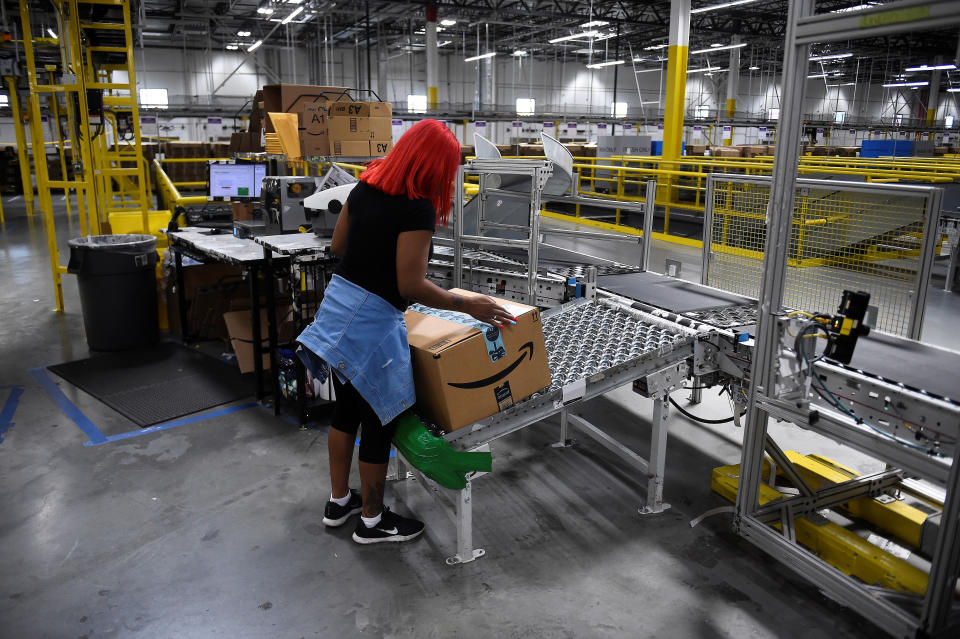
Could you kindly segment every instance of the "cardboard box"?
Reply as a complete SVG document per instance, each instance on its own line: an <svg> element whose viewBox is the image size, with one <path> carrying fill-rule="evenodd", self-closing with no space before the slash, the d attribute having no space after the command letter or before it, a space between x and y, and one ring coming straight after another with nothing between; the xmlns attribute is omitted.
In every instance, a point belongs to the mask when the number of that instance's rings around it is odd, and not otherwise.
<svg viewBox="0 0 960 639"><path fill-rule="evenodd" d="M392 115L392 104L385 102L341 102L330 105L330 116L339 116L374 117L391 119Z"/></svg>
<svg viewBox="0 0 960 639"><path fill-rule="evenodd" d="M392 139L392 124L390 118L371 117L337 116L329 116L327 123L330 139L334 141L341 140L379 140Z"/></svg>
<svg viewBox="0 0 960 639"><path fill-rule="evenodd" d="M329 129L329 121L327 113L327 103L312 103L305 106L303 116L303 127L300 133L302 154L306 157L323 156L330 156Z"/></svg>
<svg viewBox="0 0 960 639"><path fill-rule="evenodd" d="M387 155L392 149L392 140L386 140L378 141L374 140L369 142L370 150L370 155L378 157Z"/></svg>
<svg viewBox="0 0 960 639"><path fill-rule="evenodd" d="M370 141L369 132L365 122L361 125L362 118L356 117L330 117L328 121L328 130L331 141L340 141L359 140Z"/></svg>
<svg viewBox="0 0 960 639"><path fill-rule="evenodd" d="M191 335L195 339L226 339L228 334L223 318L223 313L231 308L236 299L249 297L249 288L239 267L224 264L212 263L210 264L191 264L183 266L184 284L184 296L187 309L186 313ZM164 285L169 326L172 333L179 338L183 338L183 332L180 324L179 299L176 290L175 270L172 266L164 269Z"/></svg>
<svg viewBox="0 0 960 639"><path fill-rule="evenodd" d="M413 366L418 408L427 418L448 431L459 429L501 411L550 385L551 381L539 312L536 308L502 300L496 300L518 317L518 323L501 330L491 328L481 333L470 316L437 310L438 314L463 318L468 324L410 310L405 313ZM458 294L472 296L479 294L455 289Z"/></svg>
<svg viewBox="0 0 960 639"><path fill-rule="evenodd" d="M234 310L224 313L223 317L237 361L241 373L249 373L255 370L255 360L253 354L252 325L252 314L249 308L238 310ZM277 309L278 327L278 344L285 344L291 341L295 334L295 328L291 322L279 321L290 314L290 307L282 305ZM263 370L270 370L269 346L267 312L266 308L260 308L261 340L263 351Z"/></svg>
<svg viewBox="0 0 960 639"><path fill-rule="evenodd" d="M305 131L301 131L300 139L301 141L301 152L304 157L315 157L330 156L331 150L329 136L325 134L318 135L309 133Z"/></svg>
<svg viewBox="0 0 960 639"><path fill-rule="evenodd" d="M253 353L252 332L252 319L250 310L241 310L224 313L223 317L238 364L241 373L249 373L255 371L255 361ZM267 331L263 328L267 326L267 314L266 309L261 309L261 340L263 351L263 370L270 370L270 362Z"/></svg>
<svg viewBox="0 0 960 639"><path fill-rule="evenodd" d="M368 157L370 154L370 142L366 140L334 140L331 144L331 156L356 157Z"/></svg>
<svg viewBox="0 0 960 639"><path fill-rule="evenodd" d="M299 126L303 126L302 117L305 105L320 102L352 101L346 88L309 85L278 84L264 86L262 92L264 112L288 112L297 113L300 119ZM266 117L264 123L266 132L274 132L273 125Z"/></svg>
<svg viewBox="0 0 960 639"><path fill-rule="evenodd" d="M251 221L255 219L254 212L260 206L256 203L250 202L233 202L232 204L234 221Z"/></svg>

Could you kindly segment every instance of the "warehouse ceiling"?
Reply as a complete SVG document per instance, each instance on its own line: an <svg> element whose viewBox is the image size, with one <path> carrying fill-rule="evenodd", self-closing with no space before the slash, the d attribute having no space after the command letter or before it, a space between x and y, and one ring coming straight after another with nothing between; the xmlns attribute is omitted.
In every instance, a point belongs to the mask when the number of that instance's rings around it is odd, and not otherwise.
<svg viewBox="0 0 960 639"><path fill-rule="evenodd" d="M436 1L334 0L133 0L131 9L139 43L147 47L171 47L209 51L234 49L242 52L261 39L265 48L314 46L326 39L334 46L376 50L384 57L420 52L424 47L423 23L427 4L436 4L441 25L438 40L441 54L460 57L495 51L501 56L534 57L584 63L624 59L638 70L664 65L670 13L670 1L604 0L440 0ZM738 38L746 44L741 50L741 67L744 72L776 73L781 65L787 0L750 0L738 5L703 11L706 7L729 4L731 0L692 0L690 51L726 46ZM888 81L912 76L904 69L938 62L957 62L958 36L956 28L860 40L827 48L813 46L812 56L854 54L811 63L810 74L824 74L829 81ZM31 1L34 29L58 28L50 0ZM730 52L720 48L715 52L691 55L689 67L727 67ZM817 11L825 14L878 3L883 0L818 0ZM18 2L2 0L6 22L11 31L18 27ZM960 85L960 73L948 72L945 80ZM595 34L551 43L555 39L587 32ZM91 6L89 12L118 11L110 7Z"/></svg>

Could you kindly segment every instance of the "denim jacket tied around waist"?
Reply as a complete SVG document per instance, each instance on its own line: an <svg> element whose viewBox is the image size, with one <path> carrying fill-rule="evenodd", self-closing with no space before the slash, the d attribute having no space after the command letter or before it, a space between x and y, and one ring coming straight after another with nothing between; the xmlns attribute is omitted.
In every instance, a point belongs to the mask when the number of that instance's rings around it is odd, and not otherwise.
<svg viewBox="0 0 960 639"><path fill-rule="evenodd" d="M406 326L403 313L381 297L335 274L325 292L323 300L313 322L296 339L309 353L298 352L309 369L316 370L315 356L327 363L343 382L349 381L374 410L384 425L414 405L416 399Z"/></svg>

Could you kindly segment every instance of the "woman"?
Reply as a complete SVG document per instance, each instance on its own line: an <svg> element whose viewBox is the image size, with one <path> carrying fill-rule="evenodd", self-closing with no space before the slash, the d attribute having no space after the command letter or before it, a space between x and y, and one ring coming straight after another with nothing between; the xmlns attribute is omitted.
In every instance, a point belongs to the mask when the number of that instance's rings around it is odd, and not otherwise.
<svg viewBox="0 0 960 639"><path fill-rule="evenodd" d="M465 312L478 320L501 326L515 317L488 297L464 297L444 290L425 278L437 219L447 225L455 175L459 164L460 146L452 132L438 120L422 120L406 132L386 158L373 162L363 174L339 215L330 250L341 258L313 324L297 339L310 352L302 353L307 362L320 357L331 367L336 398L328 443L332 494L325 508L324 525L341 526L354 514L362 513L352 538L360 544L410 540L423 533L424 523L398 515L383 506L387 462L398 417L416 402L403 312L411 300L435 308ZM357 432L361 425L359 460L361 494L349 488L348 481Z"/></svg>

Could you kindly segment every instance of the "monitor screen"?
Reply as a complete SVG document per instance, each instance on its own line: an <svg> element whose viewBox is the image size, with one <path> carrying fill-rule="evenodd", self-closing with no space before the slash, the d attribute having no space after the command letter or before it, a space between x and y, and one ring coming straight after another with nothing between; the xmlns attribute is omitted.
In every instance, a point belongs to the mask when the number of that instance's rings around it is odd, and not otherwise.
<svg viewBox="0 0 960 639"><path fill-rule="evenodd" d="M254 164L223 164L211 163L209 167L209 196L223 198L259 198L262 181L266 173L266 165L258 163Z"/></svg>

